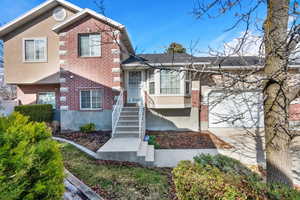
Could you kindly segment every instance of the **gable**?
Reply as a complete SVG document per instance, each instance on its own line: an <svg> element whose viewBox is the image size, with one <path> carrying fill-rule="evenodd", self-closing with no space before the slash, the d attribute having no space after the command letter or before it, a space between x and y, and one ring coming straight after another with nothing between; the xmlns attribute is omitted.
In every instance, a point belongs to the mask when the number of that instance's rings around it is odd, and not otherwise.
<svg viewBox="0 0 300 200"><path fill-rule="evenodd" d="M82 9L64 0L49 0L45 2L34 8L21 16L10 22L0 28L0 38L2 38L9 33L35 20L51 10L59 6L61 6L65 8L69 11L73 13L76 13L82 10Z"/></svg>

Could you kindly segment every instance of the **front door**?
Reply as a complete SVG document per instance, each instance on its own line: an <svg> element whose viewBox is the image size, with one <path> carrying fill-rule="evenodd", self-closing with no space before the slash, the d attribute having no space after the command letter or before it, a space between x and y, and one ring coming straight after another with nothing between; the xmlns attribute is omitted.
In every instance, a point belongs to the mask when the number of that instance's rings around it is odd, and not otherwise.
<svg viewBox="0 0 300 200"><path fill-rule="evenodd" d="M142 72L140 71L129 71L128 74L128 83L127 98L127 102L130 103L137 103L141 101L141 97L142 79Z"/></svg>

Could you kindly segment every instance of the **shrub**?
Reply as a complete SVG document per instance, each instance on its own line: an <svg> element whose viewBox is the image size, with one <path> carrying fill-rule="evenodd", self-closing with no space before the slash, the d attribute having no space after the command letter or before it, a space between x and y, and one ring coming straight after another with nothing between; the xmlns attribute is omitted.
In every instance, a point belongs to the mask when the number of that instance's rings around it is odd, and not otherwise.
<svg viewBox="0 0 300 200"><path fill-rule="evenodd" d="M151 145L155 145L153 146L157 149L161 147L160 146L157 142L156 140L156 136L151 135L150 137L149 135L148 144Z"/></svg>
<svg viewBox="0 0 300 200"><path fill-rule="evenodd" d="M15 111L25 116L28 116L31 121L40 122L52 122L53 118L53 112L52 105L48 104L37 104L33 105L25 105L17 106L15 107Z"/></svg>
<svg viewBox="0 0 300 200"><path fill-rule="evenodd" d="M52 140L50 131L47 127L45 123L30 122L28 118L18 113L14 113L8 117L4 117L0 118L0 195L0 200L34 200L39 199L58 200L62 199L64 188L63 180L64 176L62 156L60 152L58 143Z"/></svg>
<svg viewBox="0 0 300 200"><path fill-rule="evenodd" d="M212 200L216 199L221 200L231 200L238 199L242 200L246 199L246 195L238 188L233 183L240 184L239 179L234 176L224 175L219 169L212 167L207 166L205 168L197 163L193 163L189 161L181 161L178 165L173 171L173 176L178 198L181 200Z"/></svg>
<svg viewBox="0 0 300 200"><path fill-rule="evenodd" d="M96 127L94 123L89 123L87 124L86 124L80 127L80 131L86 133L92 132L96 131Z"/></svg>
<svg viewBox="0 0 300 200"><path fill-rule="evenodd" d="M231 173L239 175L252 176L257 176L257 175L239 161L235 159L219 154L212 156L214 155L206 154L201 154L199 155L194 157L195 162L205 167L209 165L217 168L223 172L226 173Z"/></svg>
<svg viewBox="0 0 300 200"><path fill-rule="evenodd" d="M210 156L212 155L199 155L194 158L195 162L185 161L180 162L178 166L173 171L173 177L179 199L184 200L196 199L227 200L242 200L246 199L265 200L296 200L300 199L300 193L297 191L280 184L276 184L268 185L261 181L262 180L258 175L246 168L243 164L236 160L222 155Z"/></svg>

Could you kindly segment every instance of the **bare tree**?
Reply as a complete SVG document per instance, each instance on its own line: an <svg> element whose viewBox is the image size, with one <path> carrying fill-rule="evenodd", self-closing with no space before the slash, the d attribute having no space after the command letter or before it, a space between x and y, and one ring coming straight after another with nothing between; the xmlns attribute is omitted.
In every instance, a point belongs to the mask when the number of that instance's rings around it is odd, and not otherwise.
<svg viewBox="0 0 300 200"><path fill-rule="evenodd" d="M197 66L193 64L193 57L191 54L191 62L179 69L162 65L151 65L137 55L127 52L119 42L119 34L111 28L104 30L99 27L99 32L107 34L112 38L110 39L117 43L123 53L134 57L147 67L155 69L159 69L180 71L189 71L193 72L195 78L202 79L205 77L216 77L222 81L214 84L226 91L227 98L233 95L240 94L254 90L262 93L262 97L260 101L256 102L258 110L256 112L259 116L260 110L263 110L265 141L265 148L259 147L266 150L267 176L267 182L280 182L292 186L292 162L290 152L291 143L297 133L289 127L289 106L291 102L300 96L300 82L296 72L289 69L289 64L297 61L298 50L300 37L300 25L297 24L297 16L299 15L297 0L291 5L291 1L265 0L248 1L234 0L195 0L195 6L194 13L197 18L207 16L210 18L221 17L226 14L232 14L236 19L233 24L228 30L231 30L239 26L244 26L245 30L234 46L225 46L227 50L222 52L210 49L210 53L215 56L212 61L212 65L202 66ZM259 62L255 65L249 63L250 68L246 67L240 69L233 72L227 70L222 67L224 62L234 55L239 57L245 63L249 62L243 56L243 49L247 44L247 39L253 29L261 33L261 37L258 38L261 42L259 50ZM250 128L259 127L256 117L252 116L252 111L253 103L249 103L249 99L245 98L243 102L248 106L250 113L248 117L255 121ZM236 113L235 115L221 116L221 121L231 122L233 123L241 118L241 113ZM259 8L265 8L268 13L266 19L259 18ZM104 8L103 1L97 1L97 5L101 13L105 15ZM288 24L291 16L295 17L292 23ZM191 53L196 51L192 44ZM102 41L101 45L105 45L106 41ZM259 145L263 145L262 141L258 141ZM245 130L250 129L246 125ZM257 138L257 132L253 136Z"/></svg>
<svg viewBox="0 0 300 200"><path fill-rule="evenodd" d="M250 77L248 73L242 77L240 76L233 78L233 82L256 83L256 87L262 89L263 95L264 125L266 148L267 182L281 182L292 186L292 163L290 151L290 146L293 139L296 135L294 131L289 128L289 104L300 95L300 85L296 75L291 73L289 69L289 64L297 59L297 49L299 41L299 26L297 23L297 17L299 14L297 1L293 2L293 6L289 0L284 1L272 0L243 1L239 0L214 0L210 1L196 1L194 13L199 18L204 16L213 17L218 17L231 12L235 12L236 21L230 29L234 28L242 24L245 26L245 31L238 44L232 52L237 55L244 45L251 26L254 27L259 26L258 20L255 16L258 8L262 6L267 10L267 16L264 22L261 30L263 35L262 52L263 68L255 70L254 74L259 72L259 79L252 81L247 81L246 78ZM288 23L291 16L295 17L291 25ZM216 8L218 12L211 12ZM213 15L210 13L218 13Z"/></svg>

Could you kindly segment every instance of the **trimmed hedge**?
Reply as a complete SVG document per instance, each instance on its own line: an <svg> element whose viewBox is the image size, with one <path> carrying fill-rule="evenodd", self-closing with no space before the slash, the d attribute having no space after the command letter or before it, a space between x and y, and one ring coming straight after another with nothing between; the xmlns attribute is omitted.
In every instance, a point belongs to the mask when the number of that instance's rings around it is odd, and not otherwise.
<svg viewBox="0 0 300 200"><path fill-rule="evenodd" d="M173 169L172 173L177 195L180 200L257 200L300 200L300 192L281 184L276 184L268 185L262 181L261 177L247 169L237 160L221 155L214 156L208 155L201 155L194 158L195 162L185 161L180 162L177 167Z"/></svg>
<svg viewBox="0 0 300 200"><path fill-rule="evenodd" d="M52 200L61 200L64 190L64 186L63 182L64 178L64 168L61 154L59 144L51 138L51 132L47 127L45 123L30 122L28 118L18 113L14 113L8 117L1 117L0 120L0 200L35 200L39 199Z"/></svg>
<svg viewBox="0 0 300 200"><path fill-rule="evenodd" d="M25 105L17 106L15 107L15 111L25 116L28 116L31 121L40 122L52 122L53 118L53 110L52 105L48 104L36 104L32 105Z"/></svg>

